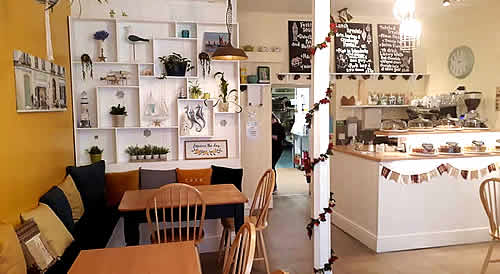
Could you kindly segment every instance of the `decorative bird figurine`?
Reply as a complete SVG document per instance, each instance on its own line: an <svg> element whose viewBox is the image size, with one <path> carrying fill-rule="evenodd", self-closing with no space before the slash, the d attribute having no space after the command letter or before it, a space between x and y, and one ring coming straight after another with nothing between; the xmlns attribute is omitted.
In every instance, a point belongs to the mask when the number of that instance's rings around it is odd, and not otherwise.
<svg viewBox="0 0 500 274"><path fill-rule="evenodd" d="M148 42L151 40L143 38L142 38L138 36L134 35L129 35L128 37L128 41L132 43L143 42Z"/></svg>

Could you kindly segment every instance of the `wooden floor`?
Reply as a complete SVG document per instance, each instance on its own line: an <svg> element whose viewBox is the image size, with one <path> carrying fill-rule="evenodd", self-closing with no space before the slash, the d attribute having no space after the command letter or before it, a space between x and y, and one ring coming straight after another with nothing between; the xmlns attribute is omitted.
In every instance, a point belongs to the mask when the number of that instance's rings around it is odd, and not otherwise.
<svg viewBox="0 0 500 274"><path fill-rule="evenodd" d="M426 274L436 273L443 274L474 274L479 273L488 245L484 244L467 245L378 254L371 251L359 242L335 227L332 227L332 236L333 242L332 246L340 258L334 265L335 274ZM295 274L307 274L312 273L312 242L307 239L305 227L309 213L308 197L304 196L276 196L274 203L275 208L271 210L270 223L266 236L272 270L280 268ZM213 274L220 273L215 267L215 253L201 254L202 265L204 274ZM254 274L265 273L263 264L259 262L254 264ZM487 273L500 273L500 264L491 264ZM500 244L493 253L493 258L500 258Z"/></svg>

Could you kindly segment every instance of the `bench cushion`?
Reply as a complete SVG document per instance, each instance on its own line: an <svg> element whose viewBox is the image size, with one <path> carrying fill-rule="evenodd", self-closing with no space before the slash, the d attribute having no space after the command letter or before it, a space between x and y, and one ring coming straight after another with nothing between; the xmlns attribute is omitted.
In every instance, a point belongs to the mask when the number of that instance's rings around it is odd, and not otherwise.
<svg viewBox="0 0 500 274"><path fill-rule="evenodd" d="M75 167L71 166L67 168L67 173L71 175L81 196L86 213L91 213L100 210L106 206L105 193L105 161L101 161L94 164L85 166Z"/></svg>

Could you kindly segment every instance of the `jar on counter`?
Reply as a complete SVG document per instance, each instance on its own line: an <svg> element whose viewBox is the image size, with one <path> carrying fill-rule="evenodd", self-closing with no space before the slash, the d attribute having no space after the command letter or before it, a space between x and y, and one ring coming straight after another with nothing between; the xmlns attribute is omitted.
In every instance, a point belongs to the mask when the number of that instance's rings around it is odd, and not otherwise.
<svg viewBox="0 0 500 274"><path fill-rule="evenodd" d="M388 105L396 105L397 101L397 97L395 95L391 94L390 93L388 101Z"/></svg>
<svg viewBox="0 0 500 274"><path fill-rule="evenodd" d="M387 105L388 103L388 97L384 94L382 94L379 98L379 105Z"/></svg>
<svg viewBox="0 0 500 274"><path fill-rule="evenodd" d="M404 105L405 103L405 98L403 94L398 94L397 97L397 105Z"/></svg>

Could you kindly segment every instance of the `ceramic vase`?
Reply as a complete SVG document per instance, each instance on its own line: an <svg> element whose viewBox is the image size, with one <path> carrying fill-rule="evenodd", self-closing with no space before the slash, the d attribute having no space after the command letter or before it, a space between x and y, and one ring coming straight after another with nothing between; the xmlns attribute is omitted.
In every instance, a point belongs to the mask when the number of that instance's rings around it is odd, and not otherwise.
<svg viewBox="0 0 500 274"><path fill-rule="evenodd" d="M112 119L112 127L124 127L125 125L125 115L111 115Z"/></svg>

